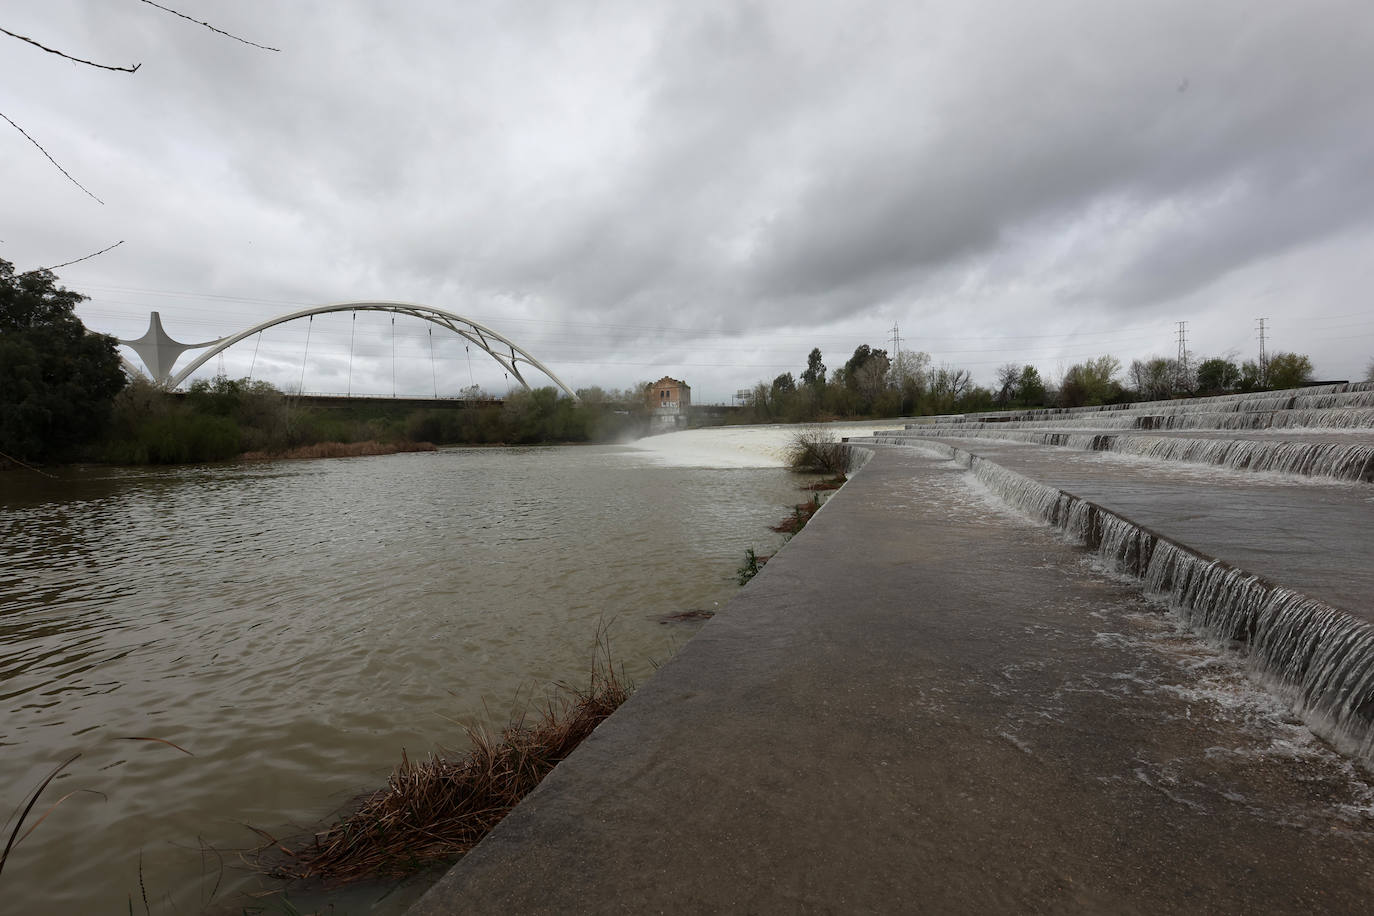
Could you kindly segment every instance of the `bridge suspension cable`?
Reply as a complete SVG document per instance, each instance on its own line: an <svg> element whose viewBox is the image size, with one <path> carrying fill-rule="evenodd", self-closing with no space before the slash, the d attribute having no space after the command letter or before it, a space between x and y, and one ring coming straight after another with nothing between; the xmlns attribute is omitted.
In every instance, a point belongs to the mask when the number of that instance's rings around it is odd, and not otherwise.
<svg viewBox="0 0 1374 916"><path fill-rule="evenodd" d="M356 333L356 327L357 311L355 310L350 314L352 315L350 335L349 357L347 383L347 390L348 396L351 396L351 375L354 351L354 341Z"/></svg>
<svg viewBox="0 0 1374 916"><path fill-rule="evenodd" d="M302 360L302 366L298 388L298 395L303 394L303 383L306 366L306 360L308 356L308 351L311 333L313 326L313 315L308 318L307 332L304 350Z"/></svg>
<svg viewBox="0 0 1374 916"><path fill-rule="evenodd" d="M434 397L438 399L437 386L437 370L435 366L434 346L433 342L432 327L427 328L429 347L431 359L432 378L434 390Z"/></svg>

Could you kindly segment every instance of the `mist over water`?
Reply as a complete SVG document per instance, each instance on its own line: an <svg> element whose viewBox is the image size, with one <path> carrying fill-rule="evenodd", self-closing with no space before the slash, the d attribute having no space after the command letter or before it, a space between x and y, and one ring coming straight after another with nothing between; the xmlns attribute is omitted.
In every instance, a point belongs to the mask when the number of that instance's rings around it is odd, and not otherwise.
<svg viewBox="0 0 1374 916"><path fill-rule="evenodd" d="M903 420L888 419L863 423L850 421L819 424L782 424L738 426L672 432L639 440L630 444L631 448L645 453L649 460L664 466L714 468L760 468L785 466L787 445L801 430L819 430L838 438L872 434L876 431L902 428Z"/></svg>
<svg viewBox="0 0 1374 916"><path fill-rule="evenodd" d="M0 804L13 811L54 765L78 751L82 755L46 792L28 823L64 794L76 791L18 848L0 877L6 902L18 912L105 912L139 899L139 857L150 898L196 912L220 881L216 904L237 913L242 891L270 885L236 866L233 851L259 842L244 823L284 836L310 829L358 793L381 785L404 747L413 758L462 741L457 722L503 722L520 699L588 673L598 624L609 621L615 659L641 681L698 626L662 620L667 614L715 608L736 592L735 571L748 547L771 553L782 539L767 529L799 499L798 480L769 455L777 428L676 434L630 446L460 450L372 458L165 469L72 468L56 481L8 473L0 481ZM396 911L412 896L402 892L383 905ZM349 911L372 903L355 895Z"/></svg>

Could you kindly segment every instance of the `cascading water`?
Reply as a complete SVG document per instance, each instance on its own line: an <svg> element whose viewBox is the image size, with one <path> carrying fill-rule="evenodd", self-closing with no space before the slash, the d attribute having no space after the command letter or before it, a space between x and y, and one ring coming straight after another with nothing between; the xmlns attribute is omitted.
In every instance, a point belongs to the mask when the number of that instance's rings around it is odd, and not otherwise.
<svg viewBox="0 0 1374 916"><path fill-rule="evenodd" d="M1164 601L1196 630L1222 645L1243 652L1252 671L1275 688L1314 731L1347 753L1374 763L1374 626L1345 612L1180 544L1090 501L1036 481L966 451L945 444L940 450L969 470L994 493L1027 516L1053 526L1094 552L1107 567L1140 580L1145 592Z"/></svg>
<svg viewBox="0 0 1374 916"><path fill-rule="evenodd" d="M993 429L967 429L950 432L938 431L924 434L966 439L970 438L1023 442L1088 451L1107 451L1165 461L1177 461L1224 467L1235 470L1267 471L1300 476L1322 477L1348 481L1374 482L1374 444L1271 440L1133 436L1112 434L1035 431L1000 428ZM905 435L888 433L876 439L886 444L907 444Z"/></svg>

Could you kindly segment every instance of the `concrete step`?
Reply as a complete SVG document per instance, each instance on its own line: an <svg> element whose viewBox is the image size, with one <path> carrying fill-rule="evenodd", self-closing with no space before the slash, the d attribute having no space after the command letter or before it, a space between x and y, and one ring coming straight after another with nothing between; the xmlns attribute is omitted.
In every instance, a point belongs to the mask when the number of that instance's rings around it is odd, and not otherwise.
<svg viewBox="0 0 1374 916"><path fill-rule="evenodd" d="M1240 435L1219 430L1141 434L1102 429L1010 429L994 424L984 427L935 427L884 432L872 441L893 445L908 445L934 439L947 442L991 440L1011 441L1078 450L1108 452L1164 462L1182 462L1243 470L1364 483L1374 482L1374 433L1335 433L1328 431L1310 431L1281 435Z"/></svg>

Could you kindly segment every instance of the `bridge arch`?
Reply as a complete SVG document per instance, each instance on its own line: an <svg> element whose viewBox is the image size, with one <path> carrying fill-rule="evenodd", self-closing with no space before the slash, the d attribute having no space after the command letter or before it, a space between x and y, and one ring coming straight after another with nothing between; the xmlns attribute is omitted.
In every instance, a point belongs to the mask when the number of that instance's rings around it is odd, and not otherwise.
<svg viewBox="0 0 1374 916"><path fill-rule="evenodd" d="M449 311L422 304L380 300L365 300L316 306L272 318L231 336L189 347L170 341L173 345L186 349L204 346L209 348L184 368L174 374L168 371L164 382L167 388L176 388L201 366L227 348L271 327L302 318L334 312L379 311L412 316L448 329L480 348L495 360L528 391L531 387L522 371L521 366L533 367L545 375L573 400L578 400L574 391L548 367L523 348L495 330L473 320ZM154 325L160 330L154 314ZM144 361L152 367L145 356Z"/></svg>

